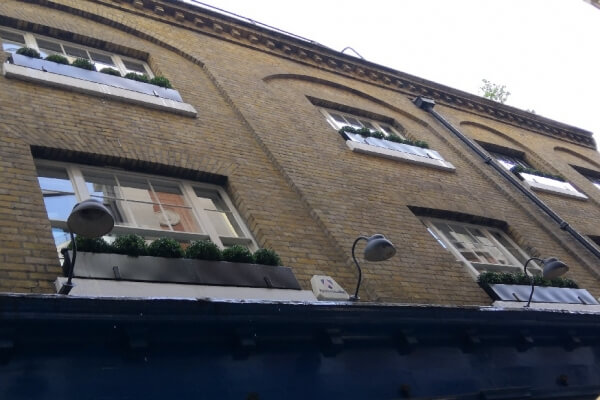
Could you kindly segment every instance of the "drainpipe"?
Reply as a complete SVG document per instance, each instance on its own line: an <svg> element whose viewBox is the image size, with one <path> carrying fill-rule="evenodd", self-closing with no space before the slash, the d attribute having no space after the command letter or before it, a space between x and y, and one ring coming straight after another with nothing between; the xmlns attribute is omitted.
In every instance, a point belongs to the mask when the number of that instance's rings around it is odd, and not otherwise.
<svg viewBox="0 0 600 400"><path fill-rule="evenodd" d="M514 175L500 164L477 144L457 129L442 116L433 109L435 105L434 100L422 97L416 97L413 102L416 106L429 113L439 122L462 141L488 164L533 202L553 220L559 225L560 229L567 231L572 237L598 258L600 258L600 251L576 230L572 227L547 205L532 192L525 187Z"/></svg>

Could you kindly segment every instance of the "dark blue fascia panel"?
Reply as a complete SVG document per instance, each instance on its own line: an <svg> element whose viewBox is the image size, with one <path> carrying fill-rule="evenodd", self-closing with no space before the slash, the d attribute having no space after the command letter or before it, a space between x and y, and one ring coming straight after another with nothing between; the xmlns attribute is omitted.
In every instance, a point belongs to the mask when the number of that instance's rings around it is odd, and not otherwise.
<svg viewBox="0 0 600 400"><path fill-rule="evenodd" d="M600 321L597 315L517 310L511 311L475 307L471 308L369 304L319 304L260 302L251 303L186 300L157 300L71 298L57 295L42 296L0 295L0 397L10 399L143 399L174 398L214 399L316 399L489 398L515 399L525 393L532 399L563 398L588 398L600 391Z"/></svg>

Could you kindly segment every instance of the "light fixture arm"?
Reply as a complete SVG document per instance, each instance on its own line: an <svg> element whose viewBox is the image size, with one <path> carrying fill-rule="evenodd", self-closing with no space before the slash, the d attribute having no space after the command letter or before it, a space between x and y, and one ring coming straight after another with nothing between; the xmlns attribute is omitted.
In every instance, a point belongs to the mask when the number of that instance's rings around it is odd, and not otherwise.
<svg viewBox="0 0 600 400"><path fill-rule="evenodd" d="M72 280L74 274L74 270L77 252L77 245L74 236L73 232L69 232L70 234L71 242L73 246L73 253L72 257L69 261L69 270L68 279L66 283L62 285L59 291L59 294L65 294L65 295L69 294L73 287Z"/></svg>
<svg viewBox="0 0 600 400"><path fill-rule="evenodd" d="M534 283L534 278L532 274L530 277L531 286L532 286L528 302L525 307L530 307L531 300L534 293L535 286ZM544 260L536 257L530 257L526 262L524 266L524 273L526 277L527 275L527 266L530 261L535 260L544 263Z"/></svg>
<svg viewBox="0 0 600 400"><path fill-rule="evenodd" d="M368 241L368 238L364 236L359 236L354 242L352 248L352 256L358 270L358 280L354 296L350 296L350 300L353 301L358 301L359 299L358 294L361 283L362 277L362 272L359 264L355 256L355 248L358 242L362 239Z"/></svg>

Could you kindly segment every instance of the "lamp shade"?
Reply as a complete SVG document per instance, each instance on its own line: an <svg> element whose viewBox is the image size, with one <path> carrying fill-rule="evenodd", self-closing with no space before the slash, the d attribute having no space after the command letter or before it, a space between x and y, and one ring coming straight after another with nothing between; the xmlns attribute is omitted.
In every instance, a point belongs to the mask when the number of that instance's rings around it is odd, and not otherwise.
<svg viewBox="0 0 600 400"><path fill-rule="evenodd" d="M364 258L369 261L383 261L389 259L397 252L393 244L381 234L375 234L367 239L367 244L364 251Z"/></svg>
<svg viewBox="0 0 600 400"><path fill-rule="evenodd" d="M568 266L564 263L554 257L550 257L543 261L543 277L546 279L553 279L563 275L569 270Z"/></svg>
<svg viewBox="0 0 600 400"><path fill-rule="evenodd" d="M67 220L67 225L70 231L79 235L90 238L100 237L110 232L114 226L114 219L109 209L101 203L95 200L89 199L76 204L73 209Z"/></svg>

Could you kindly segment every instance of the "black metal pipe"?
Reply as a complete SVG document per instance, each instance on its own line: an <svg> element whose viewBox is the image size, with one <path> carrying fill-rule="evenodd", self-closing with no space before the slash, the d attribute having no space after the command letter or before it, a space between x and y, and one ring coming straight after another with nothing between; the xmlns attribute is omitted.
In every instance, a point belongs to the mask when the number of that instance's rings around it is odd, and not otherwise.
<svg viewBox="0 0 600 400"><path fill-rule="evenodd" d="M456 128L442 116L433 109L435 102L431 99L420 97L416 97L413 102L416 106L428 112L439 122L462 141L488 164L498 172L533 202L557 223L561 229L566 231L596 257L600 259L600 251L588 240L576 230L573 228L554 211L521 183L511 172L507 170L492 157Z"/></svg>

